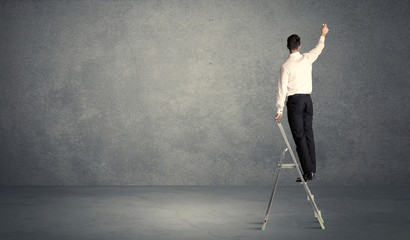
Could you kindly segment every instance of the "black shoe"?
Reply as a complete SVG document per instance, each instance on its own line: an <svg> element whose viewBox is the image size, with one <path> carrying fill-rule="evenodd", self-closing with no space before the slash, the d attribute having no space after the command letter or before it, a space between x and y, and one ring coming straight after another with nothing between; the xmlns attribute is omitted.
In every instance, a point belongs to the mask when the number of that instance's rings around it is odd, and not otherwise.
<svg viewBox="0 0 410 240"><path fill-rule="evenodd" d="M313 172L309 172L305 177L306 180L310 181L314 179L315 179L315 173Z"/></svg>
<svg viewBox="0 0 410 240"><path fill-rule="evenodd" d="M306 183L306 181L310 181L314 179L315 179L315 174L314 172L311 172L303 174L303 177ZM302 182L301 178L299 176L296 180L296 182Z"/></svg>

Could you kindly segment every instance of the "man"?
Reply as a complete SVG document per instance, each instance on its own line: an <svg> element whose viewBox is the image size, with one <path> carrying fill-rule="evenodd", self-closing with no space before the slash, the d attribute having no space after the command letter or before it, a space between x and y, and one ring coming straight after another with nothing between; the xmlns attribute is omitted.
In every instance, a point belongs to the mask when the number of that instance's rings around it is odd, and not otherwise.
<svg viewBox="0 0 410 240"><path fill-rule="evenodd" d="M300 54L300 39L298 35L294 34L288 37L287 42L287 47L290 51L290 55L286 61L281 65L278 84L277 103L276 102L277 112L275 119L277 121L282 117L285 100L287 95L289 97L286 104L289 125L296 145L296 148L303 172L303 176L305 180L314 180L316 171L316 161L314 139L313 131L312 127L313 109L312 101L310 95L312 91L312 63L318 58L324 47L325 37L329 30L327 24L323 23L321 29L321 35L315 48L308 53ZM300 177L295 181L300 182Z"/></svg>

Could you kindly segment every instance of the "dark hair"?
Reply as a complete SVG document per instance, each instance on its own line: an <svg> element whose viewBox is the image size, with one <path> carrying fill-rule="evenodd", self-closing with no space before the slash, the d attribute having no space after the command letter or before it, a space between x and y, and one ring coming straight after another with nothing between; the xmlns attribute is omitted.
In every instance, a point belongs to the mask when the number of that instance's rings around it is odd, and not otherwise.
<svg viewBox="0 0 410 240"><path fill-rule="evenodd" d="M290 51L295 50L297 50L300 45L300 37L298 35L294 34L290 36L289 36L287 40L287 45Z"/></svg>

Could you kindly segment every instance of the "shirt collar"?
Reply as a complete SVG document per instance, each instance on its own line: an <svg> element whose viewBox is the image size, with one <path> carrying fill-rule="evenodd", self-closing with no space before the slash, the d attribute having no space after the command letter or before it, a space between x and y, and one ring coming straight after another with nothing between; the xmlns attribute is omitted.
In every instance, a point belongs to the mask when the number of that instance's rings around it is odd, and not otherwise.
<svg viewBox="0 0 410 240"><path fill-rule="evenodd" d="M300 52L294 52L296 53L292 53L288 56L290 57L293 57L301 55Z"/></svg>

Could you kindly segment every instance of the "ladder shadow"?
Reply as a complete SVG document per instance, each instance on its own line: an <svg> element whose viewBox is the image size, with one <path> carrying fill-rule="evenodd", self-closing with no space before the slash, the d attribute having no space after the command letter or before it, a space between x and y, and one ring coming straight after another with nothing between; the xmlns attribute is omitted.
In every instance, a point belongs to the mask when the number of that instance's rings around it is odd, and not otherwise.
<svg viewBox="0 0 410 240"><path fill-rule="evenodd" d="M248 224L257 225L261 225L264 223L261 221L254 221L256 222L251 222Z"/></svg>
<svg viewBox="0 0 410 240"><path fill-rule="evenodd" d="M248 230L261 231L261 229L263 222L256 221L254 222L249 222L248 224L252 225L252 227L247 228ZM260 227L255 227L258 226Z"/></svg>
<svg viewBox="0 0 410 240"><path fill-rule="evenodd" d="M321 230L322 229L320 225L318 226L312 226L304 227L307 229L320 229ZM316 223L317 223L317 222L316 221Z"/></svg>

